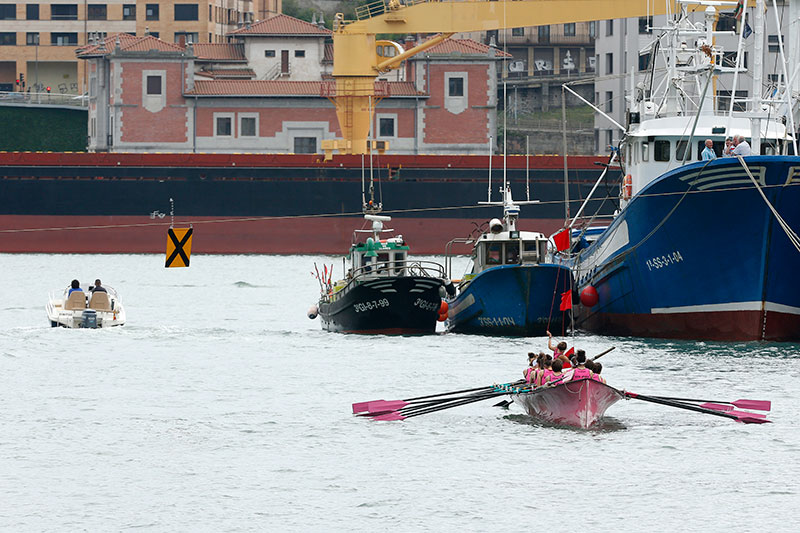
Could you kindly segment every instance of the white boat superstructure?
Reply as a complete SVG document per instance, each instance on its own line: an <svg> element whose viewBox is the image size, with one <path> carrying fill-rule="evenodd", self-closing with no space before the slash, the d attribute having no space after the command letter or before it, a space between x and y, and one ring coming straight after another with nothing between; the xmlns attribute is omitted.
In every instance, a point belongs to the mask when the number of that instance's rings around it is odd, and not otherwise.
<svg viewBox="0 0 800 533"><path fill-rule="evenodd" d="M125 321L125 312L117 291L112 287L103 285L107 292L96 291L92 292L87 286L70 293L70 288L51 291L46 308L48 319L52 327L83 328L104 328L123 325Z"/></svg>

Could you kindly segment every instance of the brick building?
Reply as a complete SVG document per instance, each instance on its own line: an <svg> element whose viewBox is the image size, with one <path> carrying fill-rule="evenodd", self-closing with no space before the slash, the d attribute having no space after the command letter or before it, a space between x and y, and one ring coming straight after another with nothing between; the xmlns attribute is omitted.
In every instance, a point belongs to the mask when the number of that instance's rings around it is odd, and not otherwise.
<svg viewBox="0 0 800 533"><path fill-rule="evenodd" d="M114 35L78 51L78 57L87 62L89 75L89 149L96 151L257 152L288 153L319 153L321 140L341 137L333 103L324 95L333 94L335 84L329 77L331 50L328 30L283 14L229 33L232 43L205 43L182 46L149 36ZM450 40L439 44L407 62L394 81L376 81L377 103L374 122L374 138L389 140L391 153L486 153L490 139L496 139L496 62L502 53L488 46L469 40Z"/></svg>

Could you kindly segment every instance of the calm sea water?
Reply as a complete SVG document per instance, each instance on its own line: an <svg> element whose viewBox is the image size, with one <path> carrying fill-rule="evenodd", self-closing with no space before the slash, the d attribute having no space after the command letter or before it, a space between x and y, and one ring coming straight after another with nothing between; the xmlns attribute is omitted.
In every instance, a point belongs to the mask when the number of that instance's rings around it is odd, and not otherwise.
<svg viewBox="0 0 800 533"><path fill-rule="evenodd" d="M608 383L635 392L726 400L744 398L773 400L772 424L750 425L635 401L616 403L602 429L581 431L536 424L514 405L507 412L484 402L398 422L378 423L351 416L351 402L382 398L390 399L510 381L521 377L527 351L543 349L546 339L502 339L455 335L412 337L359 336L325 333L305 312L317 296L316 282L309 274L314 261L341 264L339 259L303 256L195 256L189 269L163 269L163 256L0 255L4 280L0 310L0 529L13 531L118 530L137 528L159 531L495 530L500 528L565 531L796 531L796 513L800 506L800 347L796 344L718 344L581 336L575 342L592 354L616 346L603 360ZM129 324L109 330L50 329L43 309L50 289L65 286L74 276L86 282L98 277L121 291Z"/></svg>

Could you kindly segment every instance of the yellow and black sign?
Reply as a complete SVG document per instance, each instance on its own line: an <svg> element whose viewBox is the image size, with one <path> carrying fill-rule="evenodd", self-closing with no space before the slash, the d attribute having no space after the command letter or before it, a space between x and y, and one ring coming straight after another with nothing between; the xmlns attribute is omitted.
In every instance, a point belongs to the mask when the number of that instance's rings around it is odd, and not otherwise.
<svg viewBox="0 0 800 533"><path fill-rule="evenodd" d="M166 256L165 268L180 267L189 267L191 250L191 241L193 230L192 228L169 228L167 237Z"/></svg>

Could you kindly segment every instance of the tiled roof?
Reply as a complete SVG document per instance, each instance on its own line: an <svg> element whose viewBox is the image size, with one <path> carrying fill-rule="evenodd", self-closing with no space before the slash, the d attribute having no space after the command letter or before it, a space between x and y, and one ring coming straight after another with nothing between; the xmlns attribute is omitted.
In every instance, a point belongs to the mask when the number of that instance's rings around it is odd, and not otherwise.
<svg viewBox="0 0 800 533"><path fill-rule="evenodd" d="M333 63L333 44L331 43L326 43L324 46L324 51L323 60L321 60L325 63Z"/></svg>
<svg viewBox="0 0 800 533"><path fill-rule="evenodd" d="M198 43L193 45L194 55L201 61L238 61L247 62L244 52L244 44L214 43Z"/></svg>
<svg viewBox="0 0 800 533"><path fill-rule="evenodd" d="M102 55L107 55L114 51L117 41L119 42L120 50L131 52L145 52L153 50L163 52L183 52L184 48L177 44L170 43L159 39L150 35L138 37L127 33L118 33L109 35L96 44L87 45L76 50L78 57L82 57Z"/></svg>
<svg viewBox="0 0 800 533"><path fill-rule="evenodd" d="M202 76L214 79L250 79L255 77L255 72L251 69L219 69L215 70L203 70L196 72L196 74Z"/></svg>
<svg viewBox="0 0 800 533"><path fill-rule="evenodd" d="M478 42L471 39L448 39L435 45L422 54L441 55L461 54L466 55L482 55L487 56L492 47ZM495 48L495 57L501 58L504 57L512 57L512 55Z"/></svg>
<svg viewBox="0 0 800 533"><path fill-rule="evenodd" d="M195 80L194 90L187 92L188 95L199 96L313 96L320 97L323 93L329 95L335 92L335 83L324 81L296 81L264 80ZM377 82L375 91L386 96L413 96L424 95L417 92L412 82Z"/></svg>
<svg viewBox="0 0 800 533"><path fill-rule="evenodd" d="M280 14L275 16L238 29L227 35L242 36L287 35L326 36L332 34L332 31L284 14Z"/></svg>

